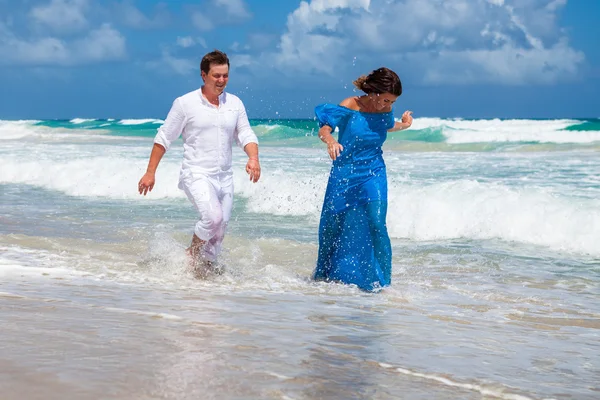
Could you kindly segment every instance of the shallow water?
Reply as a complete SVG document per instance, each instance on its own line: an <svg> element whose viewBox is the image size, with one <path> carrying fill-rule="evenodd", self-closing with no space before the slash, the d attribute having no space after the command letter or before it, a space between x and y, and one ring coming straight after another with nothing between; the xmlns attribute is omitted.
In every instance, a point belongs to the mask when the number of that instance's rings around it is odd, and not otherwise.
<svg viewBox="0 0 600 400"><path fill-rule="evenodd" d="M390 186L388 225L393 245L393 286L373 295L348 286L313 282L309 279L316 260L318 219L329 166L324 150L309 144L297 147L298 135L262 146L263 179L255 186L245 179L241 151L235 151L236 204L221 259L226 273L198 282L187 272L185 254L195 217L184 195L176 187L181 150L168 153L159 170L157 187L146 199L134 191L145 166L151 143L150 135L125 136L24 124L0 142L0 316L3 322L0 349L0 384L3 399L71 399L86 398L134 399L316 399L432 399L543 399L592 399L600 397L600 246L600 164L593 140L585 150L519 151L407 151L391 146L385 152ZM530 130L544 132L539 125Z"/></svg>

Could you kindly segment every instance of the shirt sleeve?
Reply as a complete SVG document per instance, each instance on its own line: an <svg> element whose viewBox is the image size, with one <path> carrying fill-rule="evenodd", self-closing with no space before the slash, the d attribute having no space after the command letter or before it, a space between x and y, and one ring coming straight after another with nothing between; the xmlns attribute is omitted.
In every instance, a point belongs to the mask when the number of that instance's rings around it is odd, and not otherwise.
<svg viewBox="0 0 600 400"><path fill-rule="evenodd" d="M175 99L171 108L163 125L159 128L154 140L154 142L163 146L167 151L172 143L174 141L180 136L185 126L186 118L183 108L179 99Z"/></svg>
<svg viewBox="0 0 600 400"><path fill-rule="evenodd" d="M258 145L258 140L255 134L250 125L245 108L242 102L240 100L240 106L234 137L238 145L243 149L247 144L252 143L257 143Z"/></svg>

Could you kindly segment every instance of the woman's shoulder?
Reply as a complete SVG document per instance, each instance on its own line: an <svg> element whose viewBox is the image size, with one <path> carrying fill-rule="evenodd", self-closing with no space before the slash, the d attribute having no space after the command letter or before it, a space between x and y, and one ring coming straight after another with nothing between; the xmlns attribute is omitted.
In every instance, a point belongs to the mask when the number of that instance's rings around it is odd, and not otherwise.
<svg viewBox="0 0 600 400"><path fill-rule="evenodd" d="M324 113L328 114L339 115L339 116L353 114L356 110L349 107L343 103L338 104L326 103L316 106L315 111L318 113Z"/></svg>
<svg viewBox="0 0 600 400"><path fill-rule="evenodd" d="M360 111L360 106L358 103L356 95L345 99L341 101L339 105L342 107L348 108L348 109L356 111Z"/></svg>
<svg viewBox="0 0 600 400"><path fill-rule="evenodd" d="M347 119L356 114L356 111L349 108L345 106L328 103L324 103L319 105L315 107L315 114L320 123L321 124L328 125L334 128L344 121L349 120Z"/></svg>
<svg viewBox="0 0 600 400"><path fill-rule="evenodd" d="M392 107L390 106L380 112L364 111L364 107L361 103L360 99L357 95L352 97L349 97L343 100L339 105L339 106L344 108L350 110L362 113L366 115L373 114L381 114L388 113L392 112Z"/></svg>

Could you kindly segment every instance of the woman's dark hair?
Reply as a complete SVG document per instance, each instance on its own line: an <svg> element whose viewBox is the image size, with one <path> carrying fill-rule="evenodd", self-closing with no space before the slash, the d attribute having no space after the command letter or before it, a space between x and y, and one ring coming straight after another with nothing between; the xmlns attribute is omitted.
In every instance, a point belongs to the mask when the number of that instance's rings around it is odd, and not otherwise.
<svg viewBox="0 0 600 400"><path fill-rule="evenodd" d="M226 64L229 68L230 64L229 59L225 53L218 50L215 50L206 54L202 59L200 65L200 70L208 74L210 70L211 65L224 65Z"/></svg>
<svg viewBox="0 0 600 400"><path fill-rule="evenodd" d="M402 95L402 87L400 79L395 72L385 67L383 67L373 71L368 75L363 75L356 79L353 83L356 88L368 94L373 93L379 94L388 93L398 96Z"/></svg>

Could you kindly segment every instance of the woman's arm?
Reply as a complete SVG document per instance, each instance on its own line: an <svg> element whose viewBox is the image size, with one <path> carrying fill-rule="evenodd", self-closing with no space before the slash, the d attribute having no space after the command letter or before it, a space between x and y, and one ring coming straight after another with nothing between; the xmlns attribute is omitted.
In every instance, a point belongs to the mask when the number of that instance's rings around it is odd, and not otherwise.
<svg viewBox="0 0 600 400"><path fill-rule="evenodd" d="M327 144L328 152L332 160L335 160L340 154L343 150L343 146L337 142L331 133L333 129L327 125L323 125L319 130L318 135L321 140L322 141Z"/></svg>
<svg viewBox="0 0 600 400"><path fill-rule="evenodd" d="M407 129L412 125L413 119L412 115L412 111L405 111L402 116L402 118L401 122L395 122L394 126L388 130L388 132L392 132L399 131Z"/></svg>

